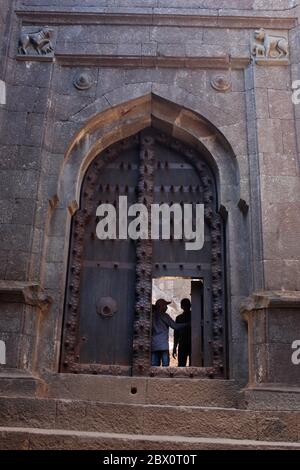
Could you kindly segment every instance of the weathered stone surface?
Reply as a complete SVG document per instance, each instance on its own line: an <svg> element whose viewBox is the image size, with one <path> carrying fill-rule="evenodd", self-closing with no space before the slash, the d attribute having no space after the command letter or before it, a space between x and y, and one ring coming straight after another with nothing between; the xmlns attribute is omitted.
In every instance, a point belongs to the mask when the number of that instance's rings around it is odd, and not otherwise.
<svg viewBox="0 0 300 470"><path fill-rule="evenodd" d="M298 311L300 303L300 297L298 292L278 291L272 292L258 292L248 299L242 304L241 311L248 323L249 340L249 356L250 384L252 387L256 384L265 384L300 385L298 365L293 363L292 358L293 351L292 346L297 337L297 326L300 322Z"/></svg>
<svg viewBox="0 0 300 470"><path fill-rule="evenodd" d="M9 422L13 426L41 427L42 426L46 428L53 428L55 424L56 407L56 403L53 401L33 399L26 399L16 398L12 401L7 400L6 398L0 397L1 408L0 409L0 422L2 426L6 426Z"/></svg>
<svg viewBox="0 0 300 470"><path fill-rule="evenodd" d="M163 405L182 405L236 407L239 401L238 385L232 382L219 380L215 381L207 380L171 379L139 378L107 377L83 375L85 376L75 376L67 374L57 374L52 377L47 377L49 388L47 396L57 398L95 400L102 400L100 402Z"/></svg>
<svg viewBox="0 0 300 470"><path fill-rule="evenodd" d="M6 17L10 2L2 0L0 16L0 42L3 46L0 62L0 79L6 80L7 102L0 110L0 278L14 282L32 280L50 291L55 303L40 320L33 313L35 307L22 305L13 291L15 304L0 304L0 337L8 344L8 366L58 371L63 317L64 291L71 211L78 207L81 181L92 159L110 144L151 125L195 147L214 169L219 191L218 206L227 217L226 265L228 294L228 339L229 377L247 382L247 330L238 313L240 301L257 288L300 290L299 206L300 200L298 158L300 112L291 102L291 82L299 78L299 60L298 27L292 17L298 12L290 0L214 0L185 0L98 0L31 0L30 5L18 2L27 15ZM95 385L94 378L85 377L86 385L72 377L49 385L49 396L68 400L50 404L50 428L57 415L57 426L129 433L166 430L179 421L180 433L191 436L206 434L210 436L288 441L296 440L294 417L228 412L239 403L235 388L230 383L125 379L121 390L110 377ZM290 365L290 343L298 323L294 314L282 307L273 314L262 313L253 326L252 338L256 356L254 378L292 385L298 384L298 368ZM22 448L100 446L159 448L159 442L170 448L179 448L179 440L76 435L56 435L54 431L39 434L3 431L3 446ZM26 29L42 23L43 18L54 27L55 60L48 62L16 59L17 43L23 21ZM289 34L290 60L293 65L258 65L250 62L253 31L262 26L278 35ZM12 417L13 409L8 410L9 425L47 425L38 417L47 414L47 404L29 405L16 403L19 421ZM232 448L232 442L198 441L184 441L183 446ZM224 74L231 86L225 93L212 87L211 80L220 73ZM81 91L74 86L74 78L82 72L90 75L91 87ZM88 400L98 400L98 393L106 404L76 402L77 395ZM198 405L228 408L224 410L198 409ZM277 410L283 409L285 399L281 397L275 404ZM255 448L260 446L254 441L236 445ZM254 395L251 407L258 409L259 395ZM2 390L13 393L7 383ZM40 14L39 18L28 11L33 9ZM33 406L33 423L28 417ZM107 403L128 403L117 407Z"/></svg>
<svg viewBox="0 0 300 470"><path fill-rule="evenodd" d="M106 450L110 451L117 450L221 450L299 450L300 445L296 443L270 442L265 442L230 439L225 439L191 438L179 436L174 437L160 436L138 436L127 434L97 433L86 432L64 431L36 430L23 428L19 429L5 427L0 430L1 441L0 445L2 450L71 450Z"/></svg>
<svg viewBox="0 0 300 470"><path fill-rule="evenodd" d="M7 303L11 302L16 304L17 302L41 308L46 307L51 303L51 299L47 296L43 290L38 284L29 282L11 281L6 281L0 280L0 300Z"/></svg>

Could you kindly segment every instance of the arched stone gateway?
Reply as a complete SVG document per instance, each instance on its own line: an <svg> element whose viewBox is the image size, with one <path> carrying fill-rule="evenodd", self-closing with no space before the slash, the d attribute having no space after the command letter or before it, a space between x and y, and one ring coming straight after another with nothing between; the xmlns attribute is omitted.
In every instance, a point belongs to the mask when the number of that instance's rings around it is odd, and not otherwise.
<svg viewBox="0 0 300 470"><path fill-rule="evenodd" d="M224 377L232 377L247 374L247 343L246 328L239 326L241 322L238 311L241 295L236 289L230 290L232 278L238 282L241 276L250 280L248 238L244 232L246 220L241 210L238 165L230 145L223 135L207 119L192 111L152 93L118 105L92 117L76 135L68 149L59 182L59 188L50 227L57 211L66 210L65 241L70 240L70 251L65 250L65 303L61 304L59 318L63 338L60 357L61 370L78 373L82 372L124 374L174 375ZM155 247L143 249L137 246L127 250L124 263L132 267L131 271L119 270L121 251L116 248L119 242L113 242L109 250L90 251L89 245L100 246L106 243L96 239L96 205L101 201L116 201L116 187L137 186L140 175L141 142L142 134L149 130L155 137L155 174L162 174L157 165L164 155L163 147L168 148L171 167L174 157L178 165L188 166L189 170L173 171L179 183L172 182L171 169L167 180L159 184L173 189L174 193L169 201L180 202L181 198L180 187L190 186L185 179L189 171L199 181L190 187L190 201L211 204L213 216L209 222L206 207L206 228L209 241L205 249L192 255L189 263L179 254L171 259L155 258L157 251ZM163 275L180 276L204 280L202 269L206 266L210 281L205 281L203 319L207 324L202 341L195 342L194 347L199 349L198 362L194 359L194 367L185 370L173 369L164 370L151 368L149 359L151 304L151 279L157 275L156 270L164 270ZM108 297L112 298L127 311L122 317L127 323L122 360L118 356L112 342L108 339L106 346L107 356L101 354L98 337L111 338L108 325L110 320L98 314L100 301ZM104 276L102 269L111 269L110 285L105 289L102 284L96 298L90 295L89 277L94 268L99 271L92 281L94 293ZM147 272L149 285L140 287L144 289L143 295L139 297L139 269L143 270L139 257L144 258L145 254L140 253L146 253L147 262L151 265L151 272ZM120 283L125 282L130 301L126 309L122 297L112 295L113 287ZM129 166L132 159L138 159L129 172L118 171L113 178L113 165ZM117 324L120 313L112 316L111 324ZM108 260L101 259L101 251L111 254ZM232 330L239 331L238 341L232 339ZM203 183L202 169L211 183ZM135 195L135 202L139 202L142 196L139 191ZM169 271L171 263L176 264L178 270ZM156 199L158 184L154 182L153 186ZM129 147L125 157L120 149ZM240 369L236 366L238 357L243 358L240 362ZM88 299L95 304L84 307ZM98 328L100 323L105 324L105 329ZM199 326L199 337L204 333ZM240 253L235 252L238 243ZM122 321L116 328L122 329ZM108 355L115 358L109 362ZM88 327L89 315L92 320ZM116 339L120 341L120 332ZM115 164L109 159L116 159ZM100 336L94 334L101 331Z"/></svg>
<svg viewBox="0 0 300 470"><path fill-rule="evenodd" d="M150 128L110 147L94 159L87 171L83 183L79 208L73 216L65 312L62 371L80 373L127 374L171 376L198 376L223 377L226 372L226 342L227 324L225 303L224 254L224 224L218 209L217 190L214 175L203 157L192 148L161 132ZM111 204L120 211L119 196L127 199L127 205L138 203L143 204L151 214L151 204L166 204L171 208L175 203L180 211L188 205L202 204L204 208L205 232L204 247L188 252L183 239L175 240L172 229L170 239L158 240L144 239L135 241L128 239L98 240L96 236L97 224L96 212L99 204ZM191 367L163 369L150 367L152 282L156 278L190 279L192 303L192 340Z"/></svg>

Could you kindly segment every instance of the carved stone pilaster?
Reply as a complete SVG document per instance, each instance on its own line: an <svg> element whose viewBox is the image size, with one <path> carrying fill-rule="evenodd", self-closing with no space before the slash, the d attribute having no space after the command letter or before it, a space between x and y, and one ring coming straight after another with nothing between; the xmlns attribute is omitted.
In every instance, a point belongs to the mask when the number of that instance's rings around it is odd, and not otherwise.
<svg viewBox="0 0 300 470"><path fill-rule="evenodd" d="M300 341L300 291L262 291L255 293L244 301L241 307L241 314L248 324L249 375L249 388L255 388L269 385L286 386L300 386L300 366L295 359L293 362L293 355L297 355L294 348Z"/></svg>
<svg viewBox="0 0 300 470"><path fill-rule="evenodd" d="M136 305L134 327L133 354L133 371L135 374L144 375L148 373L150 360L151 334L152 276L152 242L150 238L149 240L138 240L136 247L137 262L136 269ZM155 162L154 143L154 138L149 134L142 134L141 141L139 175L139 186L138 203L144 204L147 208L149 214L151 211L151 205L154 201L154 166Z"/></svg>

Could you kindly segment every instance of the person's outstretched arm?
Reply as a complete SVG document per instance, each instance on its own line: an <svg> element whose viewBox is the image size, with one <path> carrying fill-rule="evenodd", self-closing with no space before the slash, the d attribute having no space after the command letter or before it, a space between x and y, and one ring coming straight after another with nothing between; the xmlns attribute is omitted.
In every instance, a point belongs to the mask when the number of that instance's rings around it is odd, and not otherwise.
<svg viewBox="0 0 300 470"><path fill-rule="evenodd" d="M169 327L170 327L176 331L177 330L181 330L189 326L189 323L177 323L167 314L165 314L165 320Z"/></svg>

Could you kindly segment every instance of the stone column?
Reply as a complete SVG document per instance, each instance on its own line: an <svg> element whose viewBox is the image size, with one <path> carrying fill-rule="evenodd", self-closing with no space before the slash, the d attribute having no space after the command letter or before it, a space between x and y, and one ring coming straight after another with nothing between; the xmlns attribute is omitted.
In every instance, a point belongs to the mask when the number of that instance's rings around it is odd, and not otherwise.
<svg viewBox="0 0 300 470"><path fill-rule="evenodd" d="M284 406L288 409L299 406L300 394L300 292L290 291L262 291L255 293L244 301L241 312L248 325L249 371L249 381L246 391L246 398L250 407L267 407L274 408Z"/></svg>

